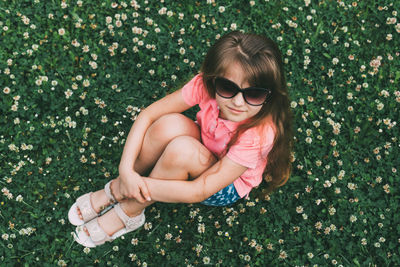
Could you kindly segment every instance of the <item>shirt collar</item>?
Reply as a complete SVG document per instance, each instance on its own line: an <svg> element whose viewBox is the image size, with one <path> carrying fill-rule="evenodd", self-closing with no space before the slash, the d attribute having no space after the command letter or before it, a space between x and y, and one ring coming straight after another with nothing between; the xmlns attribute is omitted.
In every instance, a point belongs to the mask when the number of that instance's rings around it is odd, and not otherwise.
<svg viewBox="0 0 400 267"><path fill-rule="evenodd" d="M240 122L235 122L223 119L218 117L219 122L223 123L228 129L231 132L235 131L240 124Z"/></svg>

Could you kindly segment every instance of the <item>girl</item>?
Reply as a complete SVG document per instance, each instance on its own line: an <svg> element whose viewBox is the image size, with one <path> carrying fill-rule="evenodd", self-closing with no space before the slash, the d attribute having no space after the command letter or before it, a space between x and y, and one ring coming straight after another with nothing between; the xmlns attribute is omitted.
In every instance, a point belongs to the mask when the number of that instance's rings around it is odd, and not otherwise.
<svg viewBox="0 0 400 267"><path fill-rule="evenodd" d="M119 167L119 176L105 186L105 189L79 197L69 212L69 219L71 223L78 226L74 236L77 242L88 247L93 247L114 239L143 225L145 220L144 209L156 201L192 203L200 202L206 205L220 206L229 205L248 195L252 188L260 184L263 176L269 184L269 192L282 185L288 180L290 171L290 157L292 134L289 101L280 52L275 43L269 39L258 35L231 32L220 39L208 52L201 68L201 72L181 89L157 101L142 111L130 130L123 152ZM195 105L199 105L200 109L194 122L180 113Z"/></svg>

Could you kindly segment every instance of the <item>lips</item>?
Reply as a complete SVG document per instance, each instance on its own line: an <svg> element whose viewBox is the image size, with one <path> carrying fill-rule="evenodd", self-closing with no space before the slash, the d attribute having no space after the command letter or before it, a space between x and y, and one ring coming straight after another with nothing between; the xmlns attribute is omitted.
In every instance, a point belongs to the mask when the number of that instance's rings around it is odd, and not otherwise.
<svg viewBox="0 0 400 267"><path fill-rule="evenodd" d="M228 107L229 110L234 113L239 114L245 111L235 109L230 107Z"/></svg>

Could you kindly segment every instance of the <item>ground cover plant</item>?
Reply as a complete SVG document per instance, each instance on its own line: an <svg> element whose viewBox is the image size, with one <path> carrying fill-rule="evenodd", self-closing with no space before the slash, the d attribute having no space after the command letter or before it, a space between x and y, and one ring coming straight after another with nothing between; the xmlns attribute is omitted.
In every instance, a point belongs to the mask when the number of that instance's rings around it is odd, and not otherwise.
<svg viewBox="0 0 400 267"><path fill-rule="evenodd" d="M0 265L81 266L103 265L120 266L193 266L206 264L224 266L400 266L399 162L399 141L400 63L399 54L400 40L399 1L271 1L265 0L243 1L108 1L88 1L0 0L0 7L0 245ZM127 133L140 110L155 100L178 88L197 73L207 48L221 35L232 30L261 33L275 39L283 52L294 117L295 142L292 177L286 185L265 200L259 197L260 189L254 191L248 198L229 208L212 208L196 204L157 204L146 210L147 221L143 228L113 242L94 249L84 248L74 243L71 233L74 229L67 219L68 209L80 194L102 187L110 179L118 175L118 166Z"/></svg>

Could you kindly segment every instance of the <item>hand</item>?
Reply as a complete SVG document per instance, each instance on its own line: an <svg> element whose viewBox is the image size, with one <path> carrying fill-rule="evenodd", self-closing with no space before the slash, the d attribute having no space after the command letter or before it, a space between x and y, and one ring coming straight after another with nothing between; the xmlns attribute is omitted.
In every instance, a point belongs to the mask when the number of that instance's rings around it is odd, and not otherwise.
<svg viewBox="0 0 400 267"><path fill-rule="evenodd" d="M124 170L120 172L120 176L116 179L119 180L119 192L116 194L117 202L119 197L121 200L128 199L134 199L141 203L144 203L151 200L149 191L147 185L143 179L139 174L132 170Z"/></svg>

